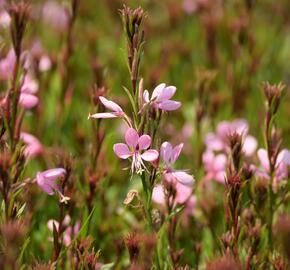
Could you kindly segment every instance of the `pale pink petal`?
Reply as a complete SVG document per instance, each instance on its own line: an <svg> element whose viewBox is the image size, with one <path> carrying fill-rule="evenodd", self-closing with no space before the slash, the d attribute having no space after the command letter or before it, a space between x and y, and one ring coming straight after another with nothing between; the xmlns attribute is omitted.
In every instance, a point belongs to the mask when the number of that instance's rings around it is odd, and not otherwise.
<svg viewBox="0 0 290 270"><path fill-rule="evenodd" d="M115 112L123 112L122 108L117 104L114 102L109 100L104 97L100 96L99 98L103 105L107 108Z"/></svg>
<svg viewBox="0 0 290 270"><path fill-rule="evenodd" d="M179 204L184 204L190 197L192 193L192 187L187 186L179 183L178 181L175 186L176 190L176 193L175 202Z"/></svg>
<svg viewBox="0 0 290 270"><path fill-rule="evenodd" d="M223 184L225 184L225 179L226 175L225 171L221 171L217 172L214 176L214 180L215 180L220 183Z"/></svg>
<svg viewBox="0 0 290 270"><path fill-rule="evenodd" d="M243 151L246 156L252 156L255 152L257 148L257 140L252 136L248 135L247 137L246 135L243 145Z"/></svg>
<svg viewBox="0 0 290 270"><path fill-rule="evenodd" d="M151 149L150 149L146 151L141 155L141 157L143 160L151 162L157 160L159 155L158 151Z"/></svg>
<svg viewBox="0 0 290 270"><path fill-rule="evenodd" d="M176 110L181 107L181 102L169 100L165 101L162 101L158 106L159 109L166 111L171 111Z"/></svg>
<svg viewBox="0 0 290 270"><path fill-rule="evenodd" d="M267 151L264 149L259 149L257 153L259 160L261 164L266 171L267 172L269 172L270 168L268 156Z"/></svg>
<svg viewBox="0 0 290 270"><path fill-rule="evenodd" d="M30 109L34 107L38 104L38 98L36 96L29 94L21 93L20 96L19 101L20 105L26 109Z"/></svg>
<svg viewBox="0 0 290 270"><path fill-rule="evenodd" d="M152 101L153 99L157 100L159 96L165 87L167 85L164 83L159 84L158 87L157 85L153 91L151 99Z"/></svg>
<svg viewBox="0 0 290 270"><path fill-rule="evenodd" d="M175 163L179 156L183 147L183 143L180 144L173 148L171 158L171 163Z"/></svg>
<svg viewBox="0 0 290 270"><path fill-rule="evenodd" d="M148 90L144 90L143 97L145 102L148 103L149 103L150 99L149 101L149 94Z"/></svg>
<svg viewBox="0 0 290 270"><path fill-rule="evenodd" d="M248 122L246 120L242 119L239 119L232 122L231 132L237 132L239 134L246 134L248 133L249 125L248 127Z"/></svg>
<svg viewBox="0 0 290 270"><path fill-rule="evenodd" d="M139 138L138 142L139 148L141 150L147 149L151 144L151 139L149 135L143 135Z"/></svg>
<svg viewBox="0 0 290 270"><path fill-rule="evenodd" d="M24 81L20 91L21 91L21 93L31 94L35 94L38 90L39 86L36 80L33 79L30 75L26 75L24 79Z"/></svg>
<svg viewBox="0 0 290 270"><path fill-rule="evenodd" d="M192 185L194 183L194 179L192 175L190 175L183 171L175 171L171 173L177 180L178 181L182 184L185 185Z"/></svg>
<svg viewBox="0 0 290 270"><path fill-rule="evenodd" d="M50 169L42 172L41 174L47 179L55 179L61 177L66 174L66 170L62 168L53 168L55 169Z"/></svg>
<svg viewBox="0 0 290 270"><path fill-rule="evenodd" d="M219 123L217 127L217 134L220 138L225 139L226 139L226 138L232 131L232 126L230 122L226 121L223 121Z"/></svg>
<svg viewBox="0 0 290 270"><path fill-rule="evenodd" d="M215 156L213 165L213 169L216 171L222 171L220 170L224 171L226 166L227 161L227 157L223 154L219 154Z"/></svg>
<svg viewBox="0 0 290 270"><path fill-rule="evenodd" d="M118 157L122 159L126 159L132 155L127 145L122 143L116 143L118 144L114 144L113 149L115 153Z"/></svg>
<svg viewBox="0 0 290 270"><path fill-rule="evenodd" d="M167 86L169 87L165 87L160 93L157 99L156 98L156 102L160 102L169 100L175 93L176 91L176 87L172 86Z"/></svg>
<svg viewBox="0 0 290 270"><path fill-rule="evenodd" d="M51 61L49 57L50 56L48 56L45 55L41 57L39 63L39 67L38 67L41 72L44 72L50 70L50 69L52 65Z"/></svg>
<svg viewBox="0 0 290 270"><path fill-rule="evenodd" d="M290 151L288 149L285 149L281 150L277 157L277 164L281 163L282 162L288 165L290 165Z"/></svg>
<svg viewBox="0 0 290 270"><path fill-rule="evenodd" d="M48 229L53 232L53 223L58 231L59 226L59 222L55 220L51 219L47 222Z"/></svg>
<svg viewBox="0 0 290 270"><path fill-rule="evenodd" d="M127 144L131 147L136 148L137 144L138 144L139 136L136 130L132 128L130 128L126 131L125 136L125 140Z"/></svg>
<svg viewBox="0 0 290 270"><path fill-rule="evenodd" d="M205 143L208 149L211 150L216 151L220 151L224 149L225 145L223 141L217 136L213 133L210 133L206 135L205 139Z"/></svg>
<svg viewBox="0 0 290 270"><path fill-rule="evenodd" d="M158 185L153 188L152 199L155 203L162 205L165 205L165 197L164 190L162 185Z"/></svg>
<svg viewBox="0 0 290 270"><path fill-rule="evenodd" d="M169 142L165 142L163 143L162 144L160 150L161 156L165 163L168 164L172 156L172 146Z"/></svg>
<svg viewBox="0 0 290 270"><path fill-rule="evenodd" d="M101 119L114 118L120 117L119 114L118 114L114 112L110 113L98 113L90 115L89 114L89 118L93 118L98 119L103 118Z"/></svg>

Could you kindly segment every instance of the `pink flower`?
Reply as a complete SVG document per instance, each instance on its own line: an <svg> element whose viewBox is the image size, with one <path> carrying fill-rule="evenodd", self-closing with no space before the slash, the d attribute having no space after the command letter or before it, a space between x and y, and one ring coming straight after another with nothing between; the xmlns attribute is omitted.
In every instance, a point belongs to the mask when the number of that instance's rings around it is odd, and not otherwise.
<svg viewBox="0 0 290 270"><path fill-rule="evenodd" d="M140 137L134 128L128 128L125 134L125 138L126 144L120 143L114 144L113 149L115 153L119 158L124 159L132 158L132 164L131 169L133 174L135 172L140 173L145 167L143 160L151 162L157 160L159 155L158 151L151 149L147 150L151 144L151 140L150 136L145 134ZM142 149L146 151L141 154Z"/></svg>
<svg viewBox="0 0 290 270"><path fill-rule="evenodd" d="M60 191L59 187L56 182L56 180L65 176L66 172L66 170L62 168L53 168L55 169L50 169L42 172L38 172L36 176L36 182L39 187L45 192L49 195L52 195L56 193L61 196L61 202L66 202L69 198L62 195Z"/></svg>
<svg viewBox="0 0 290 270"><path fill-rule="evenodd" d="M165 166L163 170L163 174L164 178L168 181L172 181L176 180L182 184L185 185L189 185L193 184L194 180L193 176L192 176L181 170L173 170L173 164L175 163L179 156L183 147L183 144L180 144L173 148L171 144L168 142L164 142L161 146L160 152L165 164Z"/></svg>
<svg viewBox="0 0 290 270"><path fill-rule="evenodd" d="M98 113L91 115L89 115L89 118L121 118L125 116L125 114L120 106L114 102L109 100L104 97L100 96L99 98L103 105L108 109L112 111L113 112L103 113Z"/></svg>
<svg viewBox="0 0 290 270"><path fill-rule="evenodd" d="M243 151L246 156L252 156L255 152L257 147L257 143L256 139L252 136L247 134L249 129L247 121L242 119L239 119L232 122L224 121L218 124L217 128L216 133L210 133L206 136L205 141L206 146L207 150L216 151L223 151L229 154L229 148L227 144L228 136L235 132L243 136Z"/></svg>
<svg viewBox="0 0 290 270"><path fill-rule="evenodd" d="M39 100L37 96L33 95L38 91L38 83L28 75L27 74L24 78L24 80L20 90L21 91L19 99L19 104L25 109L30 109L34 107L38 104Z"/></svg>
<svg viewBox="0 0 290 270"><path fill-rule="evenodd" d="M145 101L145 104L150 104L155 108L157 108L166 111L172 111L178 109L181 105L181 103L177 101L170 100L173 95L174 95L176 91L176 87L172 86L167 86L167 88L165 83L162 83L157 86L153 91L151 98L149 98L149 94L148 90L144 90L143 97Z"/></svg>
<svg viewBox="0 0 290 270"><path fill-rule="evenodd" d="M23 132L21 132L20 137L26 145L24 152L25 156L28 157L34 157L42 153L43 151L43 147L37 138L30 134Z"/></svg>
<svg viewBox="0 0 290 270"><path fill-rule="evenodd" d="M212 151L208 150L204 152L202 158L205 169L207 173L205 177L205 179L210 180L215 180L223 184L225 184L225 178L226 170L227 158L225 154L216 154Z"/></svg>
<svg viewBox="0 0 290 270"><path fill-rule="evenodd" d="M68 27L69 23L69 14L65 8L56 1L51 0L46 2L43 6L42 14L43 16L44 21L50 25L56 30L60 32L64 32Z"/></svg>
<svg viewBox="0 0 290 270"><path fill-rule="evenodd" d="M6 56L6 57L0 60L0 80L7 80L12 78L13 74L14 67L16 60L16 58L15 53L13 49L10 49L10 50Z"/></svg>
<svg viewBox="0 0 290 270"><path fill-rule="evenodd" d="M274 190L276 190L277 186L278 183L283 180L288 178L289 174L290 164L290 152L288 149L284 149L282 150L281 150L277 157L276 164L273 186ZM254 166L255 169L258 176L270 180L270 166L267 151L263 148L259 149L257 153L261 166L261 168L257 168Z"/></svg>
<svg viewBox="0 0 290 270"><path fill-rule="evenodd" d="M192 187L186 186L182 184L177 181L175 181L174 184L175 192L176 192L174 200L174 204L184 204L190 197L192 193ZM163 185L159 184L154 187L152 195L152 200L156 203L157 203L161 205L165 205L165 196L164 189Z"/></svg>
<svg viewBox="0 0 290 270"><path fill-rule="evenodd" d="M0 27L6 28L9 27L9 26L11 22L11 18L8 12L4 10L1 10L0 13Z"/></svg>

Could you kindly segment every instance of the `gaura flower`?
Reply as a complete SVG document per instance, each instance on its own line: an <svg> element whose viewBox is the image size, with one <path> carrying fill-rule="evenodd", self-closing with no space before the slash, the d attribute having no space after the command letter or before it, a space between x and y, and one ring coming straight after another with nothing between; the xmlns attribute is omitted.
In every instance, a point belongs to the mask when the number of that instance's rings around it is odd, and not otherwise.
<svg viewBox="0 0 290 270"><path fill-rule="evenodd" d="M192 193L192 187L188 186L182 184L177 181L176 181L173 183L175 191L174 204L184 204L190 197ZM152 195L152 200L156 203L161 204L159 205L164 205L166 204L165 197L165 191L163 185L159 184L154 187Z"/></svg>
<svg viewBox="0 0 290 270"><path fill-rule="evenodd" d="M220 154L216 154L212 151L208 150L202 154L202 159L206 172L205 180L215 180L220 183L225 184L225 180L226 170L227 159L226 155L221 153Z"/></svg>
<svg viewBox="0 0 290 270"><path fill-rule="evenodd" d="M277 184L281 181L288 178L289 174L290 164L290 152L288 149L284 149L279 152L279 153L277 157L276 164L273 186L274 192L277 188ZM267 152L266 150L261 148L257 152L258 157L261 165L261 168L257 168L254 166L256 172L258 176L264 178L268 180L270 180L270 165Z"/></svg>
<svg viewBox="0 0 290 270"><path fill-rule="evenodd" d="M193 176L186 173L185 171L181 170L174 170L173 167L174 164L178 158L180 154L184 144L180 144L173 148L171 144L168 142L164 142L161 146L161 148L160 153L163 160L164 160L165 166L163 169L163 177L168 181L172 181L176 180L182 184L185 185L189 185L193 184L194 180Z"/></svg>
<svg viewBox="0 0 290 270"><path fill-rule="evenodd" d="M145 134L140 137L139 136L136 130L132 128L128 128L125 134L125 138L126 144L120 143L114 144L113 149L115 153L119 158L124 159L132 158L132 162L131 169L132 173L136 172L139 173L145 168L146 168L142 160L152 162L158 159L159 154L158 151L152 149L148 149L151 144L151 140L150 136ZM141 151L145 151L142 154Z"/></svg>
<svg viewBox="0 0 290 270"><path fill-rule="evenodd" d="M243 136L243 147L242 149L246 157L247 156L252 156L255 152L257 147L257 143L256 139L252 136L247 134L249 129L247 121L242 119L239 119L232 122L224 121L220 122L217 127L216 133L210 133L206 136L205 141L206 146L207 150L216 151L222 151L228 153L230 150L228 146L228 137L230 134L237 133Z"/></svg>
<svg viewBox="0 0 290 270"><path fill-rule="evenodd" d="M13 49L9 49L11 50L7 53L6 57L0 60L0 80L7 80L12 78L15 64L16 60L16 58L15 53Z"/></svg>
<svg viewBox="0 0 290 270"><path fill-rule="evenodd" d="M59 187L56 183L57 179L64 177L66 173L66 170L62 168L53 168L55 169L50 169L42 172L38 172L36 176L36 182L39 187L46 193L49 195L52 195L56 193L60 196L61 200L59 201L64 202L65 202L70 199L69 198L64 196L61 192Z"/></svg>
<svg viewBox="0 0 290 270"><path fill-rule="evenodd" d="M108 109L112 111L113 112L102 113L98 113L91 115L89 115L89 118L121 118L125 116L125 114L121 107L116 103L107 99L104 97L100 96L99 98L103 105Z"/></svg>
<svg viewBox="0 0 290 270"><path fill-rule="evenodd" d="M176 91L176 87L174 86L167 86L167 88L165 83L162 83L157 86L153 91L151 98L149 98L149 94L148 90L145 90L143 94L144 102L145 100L145 105L147 104L151 104L154 108L159 109L166 111L172 111L178 109L181 105L181 103L177 101L170 100L175 93Z"/></svg>
<svg viewBox="0 0 290 270"><path fill-rule="evenodd" d="M32 135L25 132L21 132L20 137L26 145L24 152L25 156L28 157L34 157L42 153L43 151L43 147L37 138Z"/></svg>

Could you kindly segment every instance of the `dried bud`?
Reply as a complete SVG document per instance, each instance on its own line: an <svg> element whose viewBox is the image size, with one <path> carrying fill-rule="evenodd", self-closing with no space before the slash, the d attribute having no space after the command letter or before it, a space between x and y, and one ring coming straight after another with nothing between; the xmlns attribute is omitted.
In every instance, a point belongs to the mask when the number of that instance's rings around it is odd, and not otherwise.
<svg viewBox="0 0 290 270"><path fill-rule="evenodd" d="M244 165L241 171L241 177L243 181L244 179L244 181L248 180L252 177L254 172L253 171L249 165L245 165L245 167Z"/></svg>
<svg viewBox="0 0 290 270"><path fill-rule="evenodd" d="M230 146L233 163L236 172L238 172L240 164L241 157L242 155L242 146L243 142L242 141L242 134L240 134L236 132L233 132L235 133L229 134L228 139L229 146Z"/></svg>
<svg viewBox="0 0 290 270"><path fill-rule="evenodd" d="M271 84L267 82L263 84L263 89L265 96L267 100L267 105L270 110L273 116L277 111L279 107L283 90L285 89L285 84L284 86L281 82L277 85L271 85Z"/></svg>
<svg viewBox="0 0 290 270"><path fill-rule="evenodd" d="M26 26L29 15L29 5L23 1L18 2L20 3L12 3L9 7L9 13L12 19L11 28L11 36L14 49L17 58L19 59L21 54L23 36L25 31Z"/></svg>
<svg viewBox="0 0 290 270"><path fill-rule="evenodd" d="M131 263L134 264L137 262L140 251L140 236L136 233L134 232L127 235L124 240L129 253Z"/></svg>
<svg viewBox="0 0 290 270"><path fill-rule="evenodd" d="M133 201L136 197L139 202L140 199L139 194L137 190L130 190L127 195L123 203L126 205L128 205L132 204Z"/></svg>

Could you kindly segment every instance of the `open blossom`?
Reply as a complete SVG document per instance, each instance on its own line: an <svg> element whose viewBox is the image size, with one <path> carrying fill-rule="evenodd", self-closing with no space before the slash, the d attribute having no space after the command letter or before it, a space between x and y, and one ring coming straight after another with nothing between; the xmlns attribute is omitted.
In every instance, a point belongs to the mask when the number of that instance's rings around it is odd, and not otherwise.
<svg viewBox="0 0 290 270"><path fill-rule="evenodd" d="M177 181L176 181L173 183L175 191L174 204L184 204L190 197L192 193L192 187L188 186L182 184ZM163 185L159 184L154 187L152 195L152 198L154 202L159 204L161 205L165 205L166 203L165 198L165 194Z"/></svg>
<svg viewBox="0 0 290 270"><path fill-rule="evenodd" d="M119 158L124 159L132 158L132 162L131 169L133 174L136 170L137 174L145 168L146 168L142 160L151 162L157 160L159 155L158 151L152 149L148 149L151 144L151 137L145 134L139 137L139 136L136 130L132 128L128 128L125 134L125 138L126 144L120 143L114 144L113 149L115 153ZM140 152L145 151L142 153Z"/></svg>
<svg viewBox="0 0 290 270"><path fill-rule="evenodd" d="M98 113L91 115L89 115L89 118L121 118L125 116L125 114L121 107L116 103L107 99L104 97L100 96L99 98L103 105L108 109L112 111L113 112L102 113Z"/></svg>
<svg viewBox="0 0 290 270"><path fill-rule="evenodd" d="M257 147L257 143L256 139L252 136L247 134L249 129L247 121L242 119L239 119L232 122L223 121L217 125L216 133L210 133L206 136L205 141L206 146L207 150L218 151L223 151L229 154L230 150L228 144L228 137L230 134L237 133L243 136L243 146L242 150L246 156L252 156L255 152Z"/></svg>
<svg viewBox="0 0 290 270"><path fill-rule="evenodd" d="M193 176L186 173L185 171L181 170L174 170L173 167L174 164L178 158L180 154L184 144L180 144L173 148L171 144L169 142L165 142L161 145L161 149L160 151L162 159L164 160L165 166L163 169L163 177L168 181L172 181L176 180L182 184L185 185L189 185L193 184L194 180Z"/></svg>
<svg viewBox="0 0 290 270"><path fill-rule="evenodd" d="M159 109L166 111L172 111L178 109L181 105L181 103L177 101L170 100L175 93L176 91L176 87L174 86L168 86L164 83L157 85L153 91L151 98L149 98L149 94L148 90L145 90L143 94L143 99L144 97L145 104L151 104L154 108Z"/></svg>
<svg viewBox="0 0 290 270"><path fill-rule="evenodd" d="M21 132L20 137L26 145L24 152L25 156L28 157L34 157L42 153L43 151L43 147L42 145L37 138L32 135L25 132Z"/></svg>
<svg viewBox="0 0 290 270"><path fill-rule="evenodd" d="M42 172L38 172L36 176L36 182L39 187L45 192L49 195L52 195L56 193L61 196L61 202L65 202L70 199L69 198L64 196L65 195L61 194L60 189L56 182L57 180L58 179L64 177L66 173L66 170L62 168L53 168L55 169L50 169Z"/></svg>
<svg viewBox="0 0 290 270"><path fill-rule="evenodd" d="M290 152L288 149L284 149L282 150L281 150L277 157L276 164L274 179L273 184L273 188L276 189L276 185L281 181L288 178L289 174L290 164ZM270 166L267 151L263 148L259 149L257 153L261 165L260 169L255 167L255 170L258 176L262 177L268 180L270 179Z"/></svg>
<svg viewBox="0 0 290 270"><path fill-rule="evenodd" d="M226 155L221 153L220 154L216 154L215 155L213 151L207 151L203 154L202 159L205 169L207 173L205 177L205 179L209 180L213 179L223 184L225 184L225 179L227 159Z"/></svg>

